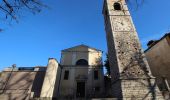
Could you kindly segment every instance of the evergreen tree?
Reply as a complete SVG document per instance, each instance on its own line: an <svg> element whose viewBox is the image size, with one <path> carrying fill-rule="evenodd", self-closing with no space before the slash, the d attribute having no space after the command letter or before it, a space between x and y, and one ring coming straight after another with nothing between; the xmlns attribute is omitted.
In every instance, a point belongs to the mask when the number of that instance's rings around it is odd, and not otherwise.
<svg viewBox="0 0 170 100"><path fill-rule="evenodd" d="M107 71L107 73L110 77L110 68L109 61L108 54L106 54L106 60L103 62L105 62L104 65Z"/></svg>

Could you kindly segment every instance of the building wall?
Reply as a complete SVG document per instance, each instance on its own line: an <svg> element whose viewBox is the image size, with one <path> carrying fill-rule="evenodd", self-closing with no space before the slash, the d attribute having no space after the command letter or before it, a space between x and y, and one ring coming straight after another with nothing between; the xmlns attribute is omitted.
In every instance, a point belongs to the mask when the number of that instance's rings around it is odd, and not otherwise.
<svg viewBox="0 0 170 100"><path fill-rule="evenodd" d="M75 66L76 68L67 67L63 68L62 73L61 81L60 86L60 91L59 89L60 96L65 97L74 97L76 96L77 82L81 81L85 82L86 86L86 97L95 96L93 95L100 96L98 95L103 96L101 95L104 89L103 71L103 69L101 68L90 68L87 66L82 66L85 68ZM94 80L94 70L98 70L99 75L99 79L98 80ZM69 76L68 80L64 80L64 74L65 70L69 70ZM95 94L94 92L94 88L96 87L100 87L100 91L99 92Z"/></svg>
<svg viewBox="0 0 170 100"><path fill-rule="evenodd" d="M39 96L41 91L42 83L44 76L45 73L40 71L27 71L19 70L13 69L15 70L7 70L2 72L0 79L1 79L0 84L0 91L1 93L0 98L6 100L28 100L29 98ZM36 79L34 78L38 78ZM36 84L36 88L35 86Z"/></svg>
<svg viewBox="0 0 170 100"><path fill-rule="evenodd" d="M160 88L161 86L162 78L160 77L164 76L167 77L169 85L170 85L170 36L167 36L167 37L161 40L156 44L146 51L145 53L151 69L153 76L155 76L157 79L157 81L159 85Z"/></svg>
<svg viewBox="0 0 170 100"><path fill-rule="evenodd" d="M58 77L60 74L60 68L59 64L56 59L52 58L50 58L48 62L47 68L44 79L42 88L40 97L43 98L50 98L48 99L56 98L57 94L58 84L59 79Z"/></svg>
<svg viewBox="0 0 170 100"><path fill-rule="evenodd" d="M37 98L40 97L41 92L44 79L45 75L46 72L44 71L37 71L33 84L32 89L33 94L34 92L33 97L33 98ZM46 68L45 67L45 69L46 69Z"/></svg>

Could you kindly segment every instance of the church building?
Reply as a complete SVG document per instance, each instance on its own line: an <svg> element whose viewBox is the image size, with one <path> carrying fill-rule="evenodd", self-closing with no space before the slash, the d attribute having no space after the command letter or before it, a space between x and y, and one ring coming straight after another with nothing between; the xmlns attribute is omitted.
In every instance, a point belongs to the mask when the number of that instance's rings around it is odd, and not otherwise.
<svg viewBox="0 0 170 100"><path fill-rule="evenodd" d="M0 86L1 92L0 99L8 100L12 100L16 99L20 100L22 99L27 100L33 98L61 98L59 99L87 98L102 97L102 95L104 91L104 76L102 60L102 51L85 45L79 45L74 47L63 50L62 50L60 63L58 63L56 59L52 58L50 58L47 66L41 67L43 66L31 67L20 67L18 68L14 66L12 68L8 68L4 70L1 74L1 82Z"/></svg>

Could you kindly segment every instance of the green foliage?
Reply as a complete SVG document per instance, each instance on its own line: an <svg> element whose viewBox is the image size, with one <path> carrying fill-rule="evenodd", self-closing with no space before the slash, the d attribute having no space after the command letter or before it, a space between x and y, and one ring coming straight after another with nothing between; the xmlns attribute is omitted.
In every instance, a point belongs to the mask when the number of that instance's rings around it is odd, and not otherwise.
<svg viewBox="0 0 170 100"><path fill-rule="evenodd" d="M107 74L110 75L110 68L109 61L108 54L106 54L106 60L104 61L104 65L107 71Z"/></svg>

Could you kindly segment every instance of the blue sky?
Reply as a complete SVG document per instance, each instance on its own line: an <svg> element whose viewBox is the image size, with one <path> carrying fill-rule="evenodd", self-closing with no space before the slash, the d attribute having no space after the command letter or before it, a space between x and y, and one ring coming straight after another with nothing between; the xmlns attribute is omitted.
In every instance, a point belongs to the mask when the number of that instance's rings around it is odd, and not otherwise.
<svg viewBox="0 0 170 100"><path fill-rule="evenodd" d="M85 44L95 48L100 49L106 53L107 51L105 32L104 27L104 23L102 13L102 6L103 0L49 0L45 2L50 8L48 9L44 9L41 13L34 15L30 13L24 13L20 19L19 23L14 22L9 25L5 24L1 20L0 27L6 29L0 33L0 70L13 64L17 64L18 67L22 66L27 67L41 65L47 65L48 58L55 58L60 62L61 50L67 48L77 45L81 44ZM164 35L164 34L170 30L170 14L169 10L170 2L169 0L145 0L144 4L140 6L137 10L133 9L130 10L135 25L137 29L140 40L142 44L143 49L147 49L146 44L149 40L154 39L158 39Z"/></svg>

